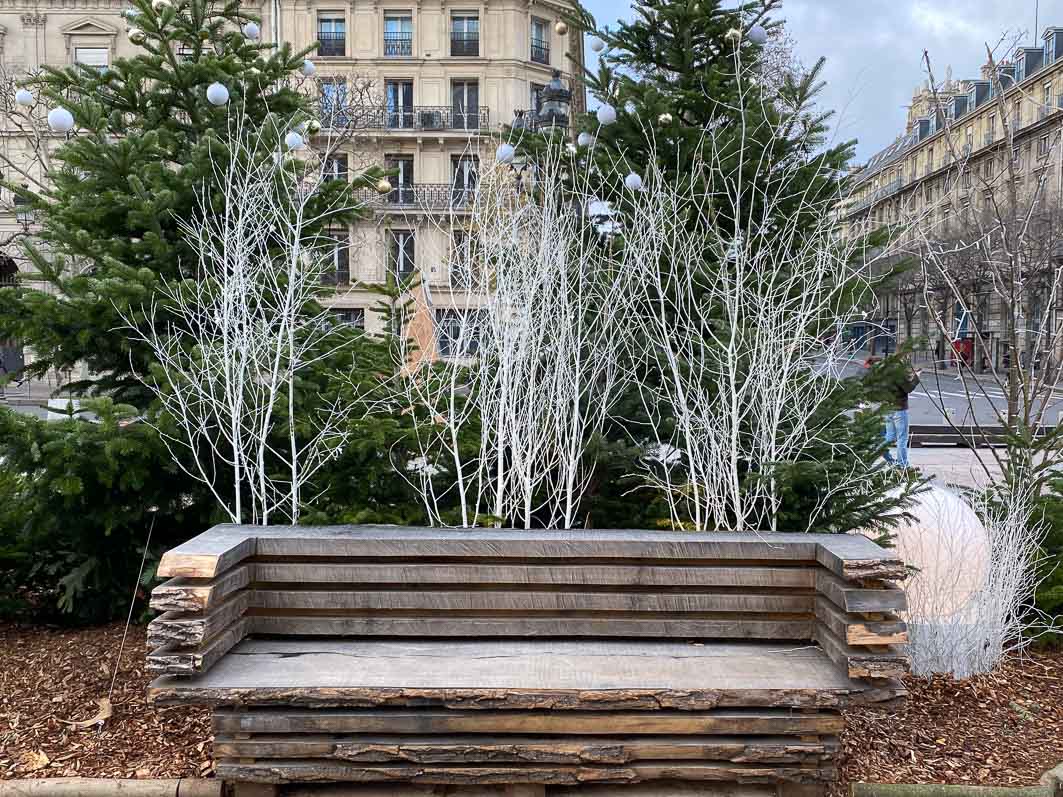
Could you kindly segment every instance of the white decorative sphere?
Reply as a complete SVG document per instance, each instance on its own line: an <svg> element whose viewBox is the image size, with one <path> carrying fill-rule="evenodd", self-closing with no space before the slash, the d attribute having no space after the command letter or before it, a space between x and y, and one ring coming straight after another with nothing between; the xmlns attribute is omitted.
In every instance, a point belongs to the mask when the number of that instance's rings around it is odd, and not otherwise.
<svg viewBox="0 0 1063 797"><path fill-rule="evenodd" d="M625 112L630 115L634 115L637 110L637 105L632 101L630 100L625 103L624 108Z"/></svg>
<svg viewBox="0 0 1063 797"><path fill-rule="evenodd" d="M160 13L166 8L172 6L171 0L152 0L152 8L156 13Z"/></svg>
<svg viewBox="0 0 1063 797"><path fill-rule="evenodd" d="M751 27L748 32L747 35L748 40L754 44L758 45L762 45L766 43L768 38L768 34L765 28L758 24Z"/></svg>
<svg viewBox="0 0 1063 797"><path fill-rule="evenodd" d="M143 31L136 27L130 27L127 32L127 36L132 43L140 43L144 41L145 35Z"/></svg>
<svg viewBox="0 0 1063 797"><path fill-rule="evenodd" d="M503 143L496 149L496 160L501 163L508 164L513 162L515 155L515 150L513 146L507 143Z"/></svg>
<svg viewBox="0 0 1063 797"><path fill-rule="evenodd" d="M643 187L643 183L642 178L637 174L631 171L624 179L624 184L626 188L632 191L641 191Z"/></svg>
<svg viewBox="0 0 1063 797"><path fill-rule="evenodd" d="M617 116L616 110L612 105L604 104L597 109L596 116L600 125L605 126L613 124L616 120Z"/></svg>
<svg viewBox="0 0 1063 797"><path fill-rule="evenodd" d="M577 144L582 147L590 147L594 142L594 137L588 132L581 132L577 138Z"/></svg>
<svg viewBox="0 0 1063 797"><path fill-rule="evenodd" d="M229 99L229 92L226 86L219 82L214 82L207 87L206 92L207 99L212 105L221 106L227 103Z"/></svg>
<svg viewBox="0 0 1063 797"><path fill-rule="evenodd" d="M742 33L740 29L736 28L730 28L725 35L725 39L732 42L736 43L740 41L742 37Z"/></svg>
<svg viewBox="0 0 1063 797"><path fill-rule="evenodd" d="M304 137L295 131L289 131L286 135L284 141L286 147L290 150L301 150L305 145Z"/></svg>
<svg viewBox="0 0 1063 797"><path fill-rule="evenodd" d="M15 92L15 102L22 106L29 106L33 104L34 100L33 94L28 89L20 88Z"/></svg>
<svg viewBox="0 0 1063 797"><path fill-rule="evenodd" d="M51 130L58 133L66 133L71 131L74 127L74 119L70 111L62 107L58 107L49 111L47 118L48 124Z"/></svg>
<svg viewBox="0 0 1063 797"><path fill-rule="evenodd" d="M658 116L658 121L660 125L665 126L670 125L673 121L673 116L669 113L665 112Z"/></svg>
<svg viewBox="0 0 1063 797"><path fill-rule="evenodd" d="M588 40L588 45L591 50L596 53L601 53L605 46L605 42L599 37L595 36L591 36Z"/></svg>
<svg viewBox="0 0 1063 797"><path fill-rule="evenodd" d="M555 25L554 29L558 35L563 36L567 34L569 29L568 25L563 21L558 21Z"/></svg>
<svg viewBox="0 0 1063 797"><path fill-rule="evenodd" d="M249 21L243 25L242 30L244 36L250 40L257 40L260 35L260 28L258 24L252 21Z"/></svg>
<svg viewBox="0 0 1063 797"><path fill-rule="evenodd" d="M310 77L314 75L316 71L315 65L309 60L304 60L301 70L302 74L307 77Z"/></svg>

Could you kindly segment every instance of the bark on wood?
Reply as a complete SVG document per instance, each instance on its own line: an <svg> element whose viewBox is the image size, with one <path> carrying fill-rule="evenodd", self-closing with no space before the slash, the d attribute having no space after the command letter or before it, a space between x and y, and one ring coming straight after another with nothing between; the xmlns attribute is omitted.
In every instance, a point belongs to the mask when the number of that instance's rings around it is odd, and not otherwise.
<svg viewBox="0 0 1063 797"><path fill-rule="evenodd" d="M198 648L183 649L175 647L166 647L150 652L147 657L147 666L150 671L160 674L179 675L192 675L205 672L234 646L240 642L246 634L246 620L239 620L214 638Z"/></svg>
<svg viewBox="0 0 1063 797"><path fill-rule="evenodd" d="M150 600L150 607L157 611L182 611L199 612L207 610L220 603L234 592L248 586L251 582L254 570L252 565L238 566L214 579L209 580L182 578L174 578L154 588Z"/></svg>
<svg viewBox="0 0 1063 797"><path fill-rule="evenodd" d="M198 646L211 639L242 617L249 604L251 596L249 591L243 591L233 595L224 603L218 605L205 614L191 615L175 612L167 612L154 620L148 625L147 645L154 648L166 646L187 647Z"/></svg>

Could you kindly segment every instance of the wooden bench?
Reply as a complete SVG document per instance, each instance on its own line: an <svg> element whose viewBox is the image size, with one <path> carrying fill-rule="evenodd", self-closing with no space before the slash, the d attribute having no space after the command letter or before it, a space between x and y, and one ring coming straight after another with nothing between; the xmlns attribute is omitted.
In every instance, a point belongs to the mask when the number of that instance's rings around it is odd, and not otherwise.
<svg viewBox="0 0 1063 797"><path fill-rule="evenodd" d="M595 794L592 784L627 784L625 792L767 793L816 792L834 778L843 706L901 698L906 628L895 614L904 608L904 593L892 583L908 575L899 559L861 536L794 534L705 534L640 531L574 531L458 530L386 527L217 527L163 555L158 572L172 579L153 590L151 605L164 613L150 624L148 667L161 675L148 689L151 702L212 706L218 776L241 783L388 783L387 794L466 786L479 795L503 788L529 795Z"/></svg>

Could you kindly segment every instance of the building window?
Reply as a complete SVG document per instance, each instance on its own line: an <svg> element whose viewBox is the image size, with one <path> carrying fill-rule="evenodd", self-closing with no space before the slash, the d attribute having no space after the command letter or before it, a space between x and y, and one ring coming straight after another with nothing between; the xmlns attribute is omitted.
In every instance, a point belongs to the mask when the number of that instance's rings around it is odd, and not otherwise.
<svg viewBox="0 0 1063 797"><path fill-rule="evenodd" d="M1043 104L1046 110L1046 111L1051 110L1051 105L1052 85L1050 82L1043 85Z"/></svg>
<svg viewBox="0 0 1063 797"><path fill-rule="evenodd" d="M457 12L451 16L451 56L458 57L479 57L479 18L475 13L463 12Z"/></svg>
<svg viewBox="0 0 1063 797"><path fill-rule="evenodd" d="M332 312L337 321L353 328L363 330L365 329L365 319L366 313L365 308L334 308Z"/></svg>
<svg viewBox="0 0 1063 797"><path fill-rule="evenodd" d="M988 117L987 130L985 138L985 145L991 144L995 140L996 132L996 117L995 113L991 113Z"/></svg>
<svg viewBox="0 0 1063 797"><path fill-rule="evenodd" d="M93 47L76 47L74 60L77 64L97 70L101 72L105 71L109 65L109 51L107 48Z"/></svg>
<svg viewBox="0 0 1063 797"><path fill-rule="evenodd" d="M548 25L546 21L538 18L532 18L531 25L531 61L543 64L550 64L550 51Z"/></svg>
<svg viewBox="0 0 1063 797"><path fill-rule="evenodd" d="M463 206L472 198L477 184L478 160L476 156L464 156L452 156L452 205L457 206Z"/></svg>
<svg viewBox="0 0 1063 797"><path fill-rule="evenodd" d="M331 230L326 233L332 241L331 262L322 276L323 284L347 286L350 282L350 239L348 233L338 230Z"/></svg>
<svg viewBox="0 0 1063 797"><path fill-rule="evenodd" d="M410 129L414 127L413 82L408 80L387 80L385 84L385 98L387 114L387 126L391 129Z"/></svg>
<svg viewBox="0 0 1063 797"><path fill-rule="evenodd" d="M384 57L407 57L412 56L413 26L412 17L407 15L387 15L384 20Z"/></svg>
<svg viewBox="0 0 1063 797"><path fill-rule="evenodd" d="M319 83L320 97L319 102L322 119L327 127L345 127L349 120L347 90L346 81L342 78L323 78Z"/></svg>
<svg viewBox="0 0 1063 797"><path fill-rule="evenodd" d="M476 248L476 238L466 230L453 230L452 247L449 278L452 286L465 290L471 289L480 276Z"/></svg>
<svg viewBox="0 0 1063 797"><path fill-rule="evenodd" d="M456 129L475 130L480 128L479 86L477 81L461 80L452 82L451 86L452 116L452 126Z"/></svg>
<svg viewBox="0 0 1063 797"><path fill-rule="evenodd" d="M323 57L343 57L346 53L346 34L345 19L341 16L334 13L318 16L318 37L319 45L318 54Z"/></svg>
<svg viewBox="0 0 1063 797"><path fill-rule="evenodd" d="M970 189L972 184L972 173L970 168L963 168L961 180L962 187L966 189Z"/></svg>
<svg viewBox="0 0 1063 797"><path fill-rule="evenodd" d="M1018 100L1014 100L1012 108L1012 126L1014 131L1021 127L1021 102Z"/></svg>
<svg viewBox="0 0 1063 797"><path fill-rule="evenodd" d="M389 179L395 188L387 194L387 202L394 204L410 205L414 203L414 161L412 156L388 156L385 160L385 168L394 175Z"/></svg>
<svg viewBox="0 0 1063 797"><path fill-rule="evenodd" d="M1021 147L1015 146L1012 151L1012 156L1015 172L1021 172L1024 164L1023 153Z"/></svg>
<svg viewBox="0 0 1063 797"><path fill-rule="evenodd" d="M1044 134L1038 141L1037 151L1038 157L1044 158L1048 157L1050 148L1049 145L1049 136Z"/></svg>
<svg viewBox="0 0 1063 797"><path fill-rule="evenodd" d="M482 321L483 313L479 310L451 309L437 310L436 320L438 352L441 357L471 357L478 353L480 333L479 325Z"/></svg>
<svg viewBox="0 0 1063 797"><path fill-rule="evenodd" d="M323 171L323 176L325 180L333 180L347 182L348 178L349 160L347 154L335 154L327 158L324 164Z"/></svg>
<svg viewBox="0 0 1063 797"><path fill-rule="evenodd" d="M400 279L407 279L415 272L415 236L413 230L389 230L387 234L387 265L389 272L395 275Z"/></svg>

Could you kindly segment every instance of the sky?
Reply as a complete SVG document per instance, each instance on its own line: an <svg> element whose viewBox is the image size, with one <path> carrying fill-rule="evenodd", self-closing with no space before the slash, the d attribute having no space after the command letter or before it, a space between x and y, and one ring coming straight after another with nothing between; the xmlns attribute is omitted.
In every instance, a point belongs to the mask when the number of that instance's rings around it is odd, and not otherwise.
<svg viewBox="0 0 1063 797"><path fill-rule="evenodd" d="M985 56L986 42L995 48L1004 36L1011 42L1021 33L1024 44L1033 44L1047 25L1063 25L1063 0L1040 0L1036 20L1040 31L1034 35L1036 0L785 0L777 16L785 19L796 43L798 56L805 65L813 65L821 55L828 59L822 75L827 84L822 96L822 106L836 111L834 132L839 140L857 139L856 162L864 162L903 132L912 93L926 78L922 52L928 49L937 79L943 79L946 66L951 66L954 79L977 77ZM601 26L631 15L629 0L583 0Z"/></svg>

